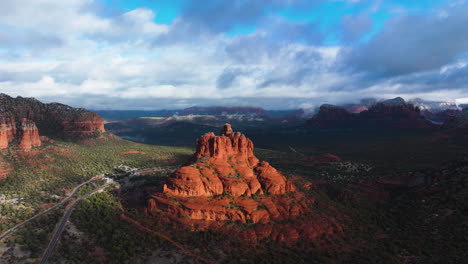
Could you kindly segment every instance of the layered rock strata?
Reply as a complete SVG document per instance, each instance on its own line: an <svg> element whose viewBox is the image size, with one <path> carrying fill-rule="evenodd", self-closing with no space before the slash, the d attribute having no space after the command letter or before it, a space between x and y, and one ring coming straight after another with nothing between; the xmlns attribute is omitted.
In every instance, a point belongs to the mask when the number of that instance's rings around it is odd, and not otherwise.
<svg viewBox="0 0 468 264"><path fill-rule="evenodd" d="M243 223L263 223L297 217L307 209L307 199L303 194L297 191L295 186L267 162L260 162L253 153L254 147L252 141L239 132L234 132L228 123L221 131L221 135L217 136L213 133L208 133L197 140L196 151L189 165L181 167L172 175L164 186L163 192L150 195L147 209L150 215L168 214L177 218L208 221L239 221Z"/></svg>
<svg viewBox="0 0 468 264"><path fill-rule="evenodd" d="M37 100L32 98L24 98L20 97L14 98L4 94L0 94L0 149L5 149L15 142L20 149L28 150L41 145L40 135L49 142L53 142L48 138L76 139L87 138L95 135L96 132L104 132L104 120L96 114L82 109L73 108L65 105L56 103L44 104Z"/></svg>

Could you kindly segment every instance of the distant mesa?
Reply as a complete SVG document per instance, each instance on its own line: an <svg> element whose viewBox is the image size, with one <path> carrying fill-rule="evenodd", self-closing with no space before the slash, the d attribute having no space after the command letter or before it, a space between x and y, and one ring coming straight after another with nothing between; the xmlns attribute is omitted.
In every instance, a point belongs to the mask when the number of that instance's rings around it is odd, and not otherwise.
<svg viewBox="0 0 468 264"><path fill-rule="evenodd" d="M351 126L355 125L355 122L357 115L353 114L349 112L345 109L341 107L333 105L327 104L323 104L325 105L320 106L318 113L311 118L307 123L310 126L318 128L338 127L342 127Z"/></svg>
<svg viewBox="0 0 468 264"><path fill-rule="evenodd" d="M441 125L442 124L446 121L452 119L461 114L461 110L457 109L449 109L445 110L436 112L432 112L428 110L422 110L421 113L426 119L435 124Z"/></svg>
<svg viewBox="0 0 468 264"><path fill-rule="evenodd" d="M396 97L396 98L385 100L381 102L377 103L378 104L389 106L405 106L407 104L404 99L400 97Z"/></svg>
<svg viewBox="0 0 468 264"><path fill-rule="evenodd" d="M445 120L442 127L450 133L453 134L468 134L468 108L465 108L457 114L451 116Z"/></svg>
<svg viewBox="0 0 468 264"><path fill-rule="evenodd" d="M104 132L104 120L96 114L83 109L73 108L69 106L57 103L45 104L33 98L25 98L21 97L13 98L4 94L0 94L0 149L8 148L12 144L16 145L19 149L27 151L34 147L38 147L44 142L54 142L51 138L72 139L79 139L92 137L97 132Z"/></svg>
<svg viewBox="0 0 468 264"><path fill-rule="evenodd" d="M207 133L196 141L196 151L188 165L180 168L172 174L164 186L163 191L150 196L147 207L147 212L151 215L157 217L166 216L173 221L197 229L203 229L212 226L218 226L227 221L236 221L242 223L250 223L267 224L278 221L295 218L309 211L309 207L313 200L297 190L296 186L267 162L260 162L253 152L254 148L252 141L241 133L233 131L230 125L226 123L217 137L214 133ZM267 233L252 229L250 236L255 238L275 236L273 239L286 240L297 240L298 230L288 230L294 237L287 237L287 234L279 234L270 226ZM311 230L302 232L317 232L317 225ZM327 232L331 229L327 227L323 232Z"/></svg>
<svg viewBox="0 0 468 264"><path fill-rule="evenodd" d="M398 97L396 98L379 102L358 113L352 113L341 107L332 105L322 105L316 115L306 123L311 127L324 128L383 128L406 129L417 129L433 127L433 124L422 116L419 108L411 104L405 102L403 98Z"/></svg>

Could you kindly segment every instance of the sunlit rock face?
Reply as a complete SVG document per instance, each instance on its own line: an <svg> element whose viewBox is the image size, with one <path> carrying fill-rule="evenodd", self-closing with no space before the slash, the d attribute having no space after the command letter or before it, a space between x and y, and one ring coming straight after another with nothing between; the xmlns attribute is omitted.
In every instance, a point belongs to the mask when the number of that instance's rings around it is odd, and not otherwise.
<svg viewBox="0 0 468 264"><path fill-rule="evenodd" d="M157 193L151 196L148 203L148 212L153 215L157 215L162 211L178 216L182 216L191 219L211 221L224 220L259 223L266 223L273 219L278 220L297 216L307 208L303 194L296 191L296 187L266 161L260 162L253 153L254 147L252 141L241 133L233 131L230 125L226 124L218 137L213 133L207 133L196 141L196 151L190 165L179 168L168 180L162 193ZM230 199L215 199L218 197L227 197ZM265 196L264 199L256 199L260 196Z"/></svg>
<svg viewBox="0 0 468 264"><path fill-rule="evenodd" d="M29 150L33 148L31 147L36 147L41 146L41 142L38 129L36 125L33 121L26 119L22 119L20 124L19 135L20 133L20 138L18 148L25 150Z"/></svg>
<svg viewBox="0 0 468 264"><path fill-rule="evenodd" d="M16 135L16 131L17 131L16 127L16 123L12 118L8 116L3 116L5 117L0 117L0 149L4 149L8 147L10 142L12 142Z"/></svg>
<svg viewBox="0 0 468 264"><path fill-rule="evenodd" d="M56 103L48 104L44 104L37 100L32 98L24 98L20 97L14 98L4 94L0 94L0 149L4 149L8 147L13 143L20 149L27 150L41 145L41 137L46 138L78 139L91 137L97 132L104 132L104 120L96 114L83 109L78 109Z"/></svg>
<svg viewBox="0 0 468 264"><path fill-rule="evenodd" d="M159 220L173 222L194 230L214 229L253 242L266 238L274 241L293 244L302 239L311 241L324 234L330 235L342 232L342 226L333 218L328 218L315 213L312 209L316 199L298 191L295 184L267 162L259 160L254 154L254 146L251 140L241 133L232 131L231 125L227 124L222 128L219 137L213 133L208 133L199 138L196 143L196 151L187 166L181 167L170 176L162 190L149 196L147 207L147 213ZM255 224L253 228L242 229L234 228L228 224L233 222L244 224ZM310 186L310 183L299 182L301 186ZM295 177L293 181L297 183L299 179Z"/></svg>

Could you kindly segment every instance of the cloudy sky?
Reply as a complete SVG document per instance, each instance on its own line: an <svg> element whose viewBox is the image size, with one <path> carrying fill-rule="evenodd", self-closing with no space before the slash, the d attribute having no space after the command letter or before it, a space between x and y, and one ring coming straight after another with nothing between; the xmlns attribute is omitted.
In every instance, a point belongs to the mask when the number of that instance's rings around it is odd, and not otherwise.
<svg viewBox="0 0 468 264"><path fill-rule="evenodd" d="M251 105L274 109L286 109L311 106L323 103L342 103L369 97L387 98L401 96L407 99L417 97L435 100L447 100L468 103L468 0L240 0L0 0L0 91L14 96L35 97L48 102L55 101L93 109L149 109L178 108L196 105Z"/></svg>

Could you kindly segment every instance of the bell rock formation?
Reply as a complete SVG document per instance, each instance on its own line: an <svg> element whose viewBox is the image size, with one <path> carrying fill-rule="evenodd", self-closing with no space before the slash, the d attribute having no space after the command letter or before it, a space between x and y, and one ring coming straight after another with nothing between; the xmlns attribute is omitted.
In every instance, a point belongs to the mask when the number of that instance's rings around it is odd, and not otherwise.
<svg viewBox="0 0 468 264"><path fill-rule="evenodd" d="M151 195L148 204L148 213L155 216L163 213L181 219L209 221L226 220L256 223L266 223L272 220L279 220L298 216L306 207L304 195L296 191L296 187L266 161L260 162L253 153L254 147L252 141L241 133L233 131L230 125L226 123L221 131L221 135L217 136L213 133L207 133L196 141L196 150L190 165L184 166L175 171L165 184L162 192Z"/></svg>

